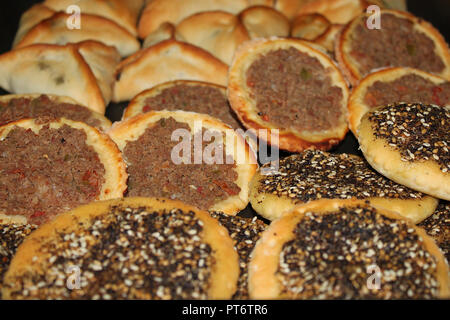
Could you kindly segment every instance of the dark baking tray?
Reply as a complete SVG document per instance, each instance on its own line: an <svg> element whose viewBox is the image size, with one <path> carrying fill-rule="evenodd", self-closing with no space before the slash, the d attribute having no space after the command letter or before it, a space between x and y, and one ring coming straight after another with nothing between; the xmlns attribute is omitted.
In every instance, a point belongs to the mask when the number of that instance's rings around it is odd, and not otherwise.
<svg viewBox="0 0 450 320"><path fill-rule="evenodd" d="M420 17L432 23L444 36L448 44L450 40L450 0L408 0L408 10L415 15ZM8 1L0 1L0 54L10 50L13 39L18 27L20 17L22 13L34 4L42 1L30 0L17 0L12 2ZM349 153L361 155L359 150L357 141L350 131L343 141L331 151L338 153ZM119 121L128 102L122 102L120 103L110 103L106 110L106 116L112 121ZM253 216L256 214L249 204L239 215L249 217ZM289 155L289 153L280 151L280 158ZM6 91L0 88L0 95L7 94Z"/></svg>

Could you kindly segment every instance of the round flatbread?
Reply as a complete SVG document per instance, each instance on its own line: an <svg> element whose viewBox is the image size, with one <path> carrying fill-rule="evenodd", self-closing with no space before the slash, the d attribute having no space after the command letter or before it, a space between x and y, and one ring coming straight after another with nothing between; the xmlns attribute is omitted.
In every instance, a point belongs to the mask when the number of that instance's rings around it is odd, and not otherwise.
<svg viewBox="0 0 450 320"><path fill-rule="evenodd" d="M421 102L425 104L450 105L450 82L442 78L418 69L398 67L384 69L370 74L361 80L357 86L353 88L350 96L348 105L349 117L349 127L355 135L362 116L368 111L378 106L383 106L400 102L411 103Z"/></svg>
<svg viewBox="0 0 450 320"><path fill-rule="evenodd" d="M229 71L228 88L228 95L231 106L246 127L253 130L260 138L265 139L272 134L272 130L279 130L279 141L267 141L282 149L290 151L301 151L307 148L329 149L340 142L344 137L348 129L346 121L346 107L348 95L348 90L345 80L331 59L325 54L311 47L308 42L296 39L260 39L247 42L238 49Z"/></svg>
<svg viewBox="0 0 450 320"><path fill-rule="evenodd" d="M128 196L140 196L163 197L180 200L204 210L222 211L227 214L234 215L247 206L248 200L249 183L257 168L256 157L242 136L234 132L230 127L218 120L207 115L182 111L152 111L114 124L109 132L110 137L114 140L122 152L127 165L128 177Z"/></svg>
<svg viewBox="0 0 450 320"><path fill-rule="evenodd" d="M127 175L120 151L110 138L96 129L81 122L61 118L48 120L42 119L23 119L0 127L0 216L22 216L28 223L39 224L52 219L57 215L83 204L96 200L103 200L121 197L126 189Z"/></svg>
<svg viewBox="0 0 450 320"><path fill-rule="evenodd" d="M126 119L142 113L153 111L170 110L168 111L180 110L207 114L216 118L231 126L234 129L243 128L233 111L230 107L227 98L226 91L226 87L211 83L198 81L186 80L174 80L156 86L139 94L131 100L124 112L122 119Z"/></svg>
<svg viewBox="0 0 450 320"><path fill-rule="evenodd" d="M432 105L414 104L396 104L377 108L364 115L358 128L357 133L360 148L366 159L374 169L395 182L402 184L410 188L433 196L441 199L450 200L450 154L448 144L450 140L450 108Z"/></svg>
<svg viewBox="0 0 450 320"><path fill-rule="evenodd" d="M336 44L336 57L343 72L352 84L356 85L360 79L376 69L388 67L411 67L435 74L446 79L450 79L450 51L442 35L430 24L422 19L402 11L388 10L380 10L380 27L372 26L375 18L369 13L361 14L351 21L342 31Z"/></svg>
<svg viewBox="0 0 450 320"><path fill-rule="evenodd" d="M249 268L249 287L250 297L254 299L401 299L448 298L450 282L448 265L439 249L431 238L420 228L390 211L378 209L363 204L343 202L338 200L323 200L300 206L271 224L262 235L253 252Z"/></svg>
<svg viewBox="0 0 450 320"><path fill-rule="evenodd" d="M12 122L22 119L42 117L51 118L59 118L63 117L75 121L80 121L85 123L100 130L105 131L110 128L111 122L103 115L83 106L69 97L52 95L38 94L20 94L16 95L6 95L0 96L0 126Z"/></svg>
<svg viewBox="0 0 450 320"><path fill-rule="evenodd" d="M3 299L198 299L229 299L235 291L239 272L238 257L227 231L214 219L208 213L182 203L165 199L141 198L126 198L88 204L62 215L48 224L42 226L28 237L19 248L4 279Z"/></svg>
<svg viewBox="0 0 450 320"><path fill-rule="evenodd" d="M398 184L386 178L371 168L365 160L355 155L345 154L331 154L321 151L307 150L301 153L284 158L276 163L277 170L265 171L270 166L274 166L274 163L265 164L252 180L250 187L250 201L254 209L265 218L272 220L281 216L284 211L290 211L297 205L308 202L322 199L359 200L363 202L368 201L375 206L379 206L398 213L416 223L422 221L433 213L438 203L436 199Z"/></svg>

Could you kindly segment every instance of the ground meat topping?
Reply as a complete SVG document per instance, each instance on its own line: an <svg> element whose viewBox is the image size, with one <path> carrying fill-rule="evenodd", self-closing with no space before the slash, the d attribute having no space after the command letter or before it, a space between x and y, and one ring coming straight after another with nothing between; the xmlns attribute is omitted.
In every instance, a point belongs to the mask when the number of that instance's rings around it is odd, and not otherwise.
<svg viewBox="0 0 450 320"><path fill-rule="evenodd" d="M109 213L86 228L80 227L75 232L59 234L41 246L38 254L47 258L41 274L26 273L18 277L15 283L11 298L67 299L206 299L208 290L212 266L215 262L211 247L200 239L204 224L196 217L194 212L186 212L176 209L169 211L152 212L146 208L134 208L112 207ZM79 268L79 288L68 289L67 280L74 272L67 272L75 267Z"/></svg>
<svg viewBox="0 0 450 320"><path fill-rule="evenodd" d="M448 141L450 141L450 132L448 129L450 125L450 108L432 105L412 104L399 104L397 105L390 105L374 111L369 115L369 117L375 137L383 139L392 148L401 152L401 161L421 161L432 160L439 164L443 173L448 173L450 168L450 153L448 147Z"/></svg>
<svg viewBox="0 0 450 320"><path fill-rule="evenodd" d="M285 243L280 254L279 266L277 274L283 286L283 293L293 295L302 294L304 298L336 299L372 299L434 298L438 293L438 283L436 279L436 260L424 247L423 240L404 220L395 220L387 218L369 207L354 207L352 208L342 208L335 212L321 215L310 211L294 229L295 239ZM376 273L368 269L371 265L379 268L380 288L369 288L368 283L375 284L368 278Z"/></svg>
<svg viewBox="0 0 450 320"><path fill-rule="evenodd" d="M418 225L423 227L426 231L436 242L436 243L441 249L446 257L447 261L450 261L450 201L441 201L433 215L432 215Z"/></svg>
<svg viewBox="0 0 450 320"><path fill-rule="evenodd" d="M148 112L152 110L179 110L188 111L206 114L213 116L221 120L225 123L229 125L234 129L242 128L242 127L229 105L227 98L219 89L210 86L192 85L177 85L163 90L156 96L145 99L145 105L142 111L144 112Z"/></svg>
<svg viewBox="0 0 450 320"><path fill-rule="evenodd" d="M314 131L327 129L336 126L342 114L342 102L343 96L342 89L332 84L329 70L325 69L318 59L293 48L272 51L262 56L251 64L246 74L247 84L250 89L250 97L256 101L256 107L262 120L273 123L283 128L294 128L301 131Z"/></svg>
<svg viewBox="0 0 450 320"><path fill-rule="evenodd" d="M105 169L93 147L85 143L87 137L85 131L65 125L57 129L50 129L48 125L44 125L37 135L30 129L15 127L9 133L0 143L0 212L10 215L22 215L26 217L29 223L38 224L48 221L60 213L71 209L77 206L94 200L100 193L104 180Z"/></svg>
<svg viewBox="0 0 450 320"><path fill-rule="evenodd" d="M137 140L128 142L123 153L128 166L127 170L129 175L128 186L128 196L139 196L162 197L180 200L205 210L209 208L215 203L240 193L240 188L234 183L237 179L236 165L230 157L225 158L225 146L221 143L217 144L217 150L222 149L223 164L194 164L195 156L194 152L196 148L191 147L191 164L175 164L171 157L172 149L181 142L171 140L171 133L177 129L185 129L190 131L189 125L175 121L173 118L163 118L152 127L147 129ZM203 142L203 149L196 151L199 152L205 150L205 148L214 142ZM195 134L204 134L200 131Z"/></svg>
<svg viewBox="0 0 450 320"><path fill-rule="evenodd" d="M7 270L9 266L11 260L15 254L17 248L30 233L36 229L37 225L23 224L0 224L0 290L3 277Z"/></svg>
<svg viewBox="0 0 450 320"><path fill-rule="evenodd" d="M389 13L382 13L380 18L381 24L381 29L368 29L366 26L366 16L362 17L360 21L353 31L350 51L350 55L357 61L360 72L364 75L377 68L392 66L397 66L412 67L430 72L440 73L445 67L443 60L435 53L435 45L432 39L428 37L425 33L421 32L414 28L414 23L407 19L399 17Z"/></svg>
<svg viewBox="0 0 450 320"><path fill-rule="evenodd" d="M84 122L94 127L100 128L101 124L99 120L94 117L92 111L83 106L67 103L55 102L45 95L42 95L35 99L23 98L15 98L10 100L7 104L2 104L0 101L0 125L4 125L11 122L26 118L34 118L38 117L53 118L61 118L63 117L71 120Z"/></svg>
<svg viewBox="0 0 450 320"><path fill-rule="evenodd" d="M367 88L367 91L363 101L369 106L373 107L397 103L399 102L410 103L417 103L443 105L450 105L450 82L445 82L438 85L416 74L407 74L393 81L385 82L377 81Z"/></svg>
<svg viewBox="0 0 450 320"><path fill-rule="evenodd" d="M220 224L226 228L234 242L235 247L239 255L240 276L239 277L237 292L233 295L233 299L249 299L248 286L248 264L250 260L250 255L256 243L259 239L261 234L268 226L261 220L257 219L257 217L251 218L246 218L235 216L231 216L218 212L211 212L210 214L215 218L219 220Z"/></svg>
<svg viewBox="0 0 450 320"><path fill-rule="evenodd" d="M365 160L356 156L345 154L331 154L316 150L307 150L299 154L290 156L280 160L278 171L266 176L262 179L258 188L258 192L269 193L282 197L288 197L295 202L306 202L323 198L339 199L348 199L352 198L363 199L375 197L406 199L422 199L423 194L396 183L379 174L371 168ZM271 166L269 162L262 167Z"/></svg>

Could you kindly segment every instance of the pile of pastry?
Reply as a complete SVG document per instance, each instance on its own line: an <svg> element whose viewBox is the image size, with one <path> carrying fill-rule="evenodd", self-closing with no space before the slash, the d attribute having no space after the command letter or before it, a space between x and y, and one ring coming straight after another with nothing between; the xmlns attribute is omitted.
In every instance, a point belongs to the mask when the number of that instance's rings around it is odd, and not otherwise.
<svg viewBox="0 0 450 320"><path fill-rule="evenodd" d="M23 13L11 51L0 54L0 87L11 93L0 97L0 284L2 299L395 299L448 298L450 294L449 264L450 206L450 50L442 35L431 24L407 12L405 1L345 0L161 0L59 1L45 0ZM361 156L331 152L350 133L358 140ZM112 123L103 115L110 102L129 102L120 121ZM285 158L267 160L267 149L292 153ZM258 215L246 219L238 214L250 204Z"/></svg>

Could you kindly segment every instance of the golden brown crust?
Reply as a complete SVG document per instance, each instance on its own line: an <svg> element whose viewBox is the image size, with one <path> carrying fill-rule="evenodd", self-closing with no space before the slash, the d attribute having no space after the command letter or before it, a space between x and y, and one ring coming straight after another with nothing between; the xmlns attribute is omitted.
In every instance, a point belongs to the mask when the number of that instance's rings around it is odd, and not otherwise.
<svg viewBox="0 0 450 320"><path fill-rule="evenodd" d="M410 74L414 74L426 79L436 84L440 84L446 82L446 80L437 76L418 69L403 67L398 67L394 68L388 68L378 71L372 73L360 80L357 86L353 88L349 98L348 107L348 118L349 126L353 134L357 135L357 128L363 115L371 109L364 101L368 88L376 82L378 81L385 82L390 82ZM390 103L394 103L397 101L393 101Z"/></svg>
<svg viewBox="0 0 450 320"><path fill-rule="evenodd" d="M269 39L259 39L246 42L239 48L235 55L233 63L230 67L228 83L228 96L231 106L238 116L240 120L247 128L255 130L262 129L268 129L269 133L266 136L271 137L270 131L273 129L280 129L279 134L279 148L295 152L301 151L307 148L314 148L323 150L327 150L340 142L345 136L348 130L346 119L346 107L348 95L348 88L345 80L337 68L328 56L316 49L310 46L307 42L297 39L283 39L271 38ZM337 126L328 130L312 132L301 131L291 128L280 128L258 116L254 100L250 98L249 91L246 79L246 72L252 62L259 58L261 54L278 49L286 49L292 47L318 59L325 68L329 68L333 85L337 86L342 89L342 115ZM269 140L268 143L274 143Z"/></svg>
<svg viewBox="0 0 450 320"><path fill-rule="evenodd" d="M363 14L356 17L343 28L335 44L335 50L336 58L342 71L352 85L356 85L361 78L365 76L358 68L358 62L350 56L349 52L350 48L352 33L357 25L360 18L368 14ZM444 70L437 75L450 80L450 51L446 42L442 35L429 23L424 20L404 11L388 10L381 10L381 14L386 13L392 14L398 17L406 19L414 23L415 29L427 35L435 44L435 52L442 59L445 66Z"/></svg>
<svg viewBox="0 0 450 320"><path fill-rule="evenodd" d="M140 48L140 44L132 34L112 20L95 15L81 13L80 18L82 21L82 28L78 29L67 29L66 22L70 17L69 13L59 12L53 15L49 18L43 20L26 33L14 47L19 48L32 44L38 43L42 43L64 45L68 43L73 43L88 40L95 40L115 47L123 57L131 54L135 52Z"/></svg>
<svg viewBox="0 0 450 320"><path fill-rule="evenodd" d="M89 109L92 117L96 119L100 122L99 129L105 131L110 128L112 124L110 120L103 115L90 109L71 98L66 96L60 96L54 95L48 94L50 95L45 95L52 101L58 103L62 103L75 104L83 107ZM8 104L9 101L13 99L18 99L22 98L29 99L34 99L39 98L42 94L10 94L8 95L4 95L0 96L0 104Z"/></svg>
<svg viewBox="0 0 450 320"><path fill-rule="evenodd" d="M19 127L32 130L37 134L44 126L48 125L52 129L57 129L65 125L84 131L87 137L85 143L93 148L98 155L100 161L103 165L105 170L104 177L105 180L101 187L100 193L95 200L107 200L122 197L126 189L127 176L125 164L120 151L111 139L104 133L82 122L73 121L65 118L61 118L43 123L39 123L36 119L24 119L12 122L4 126L0 127L0 139L4 139L12 129Z"/></svg>
<svg viewBox="0 0 450 320"><path fill-rule="evenodd" d="M30 235L19 248L4 279L4 283L13 283L13 279L26 272L41 273L45 270L45 257L41 255L34 259L35 253L39 251L40 246L54 237L58 232L69 233L80 228L87 228L103 216L108 214L111 207L116 206L134 208L146 208L157 211L179 209L185 212L190 211L194 212L197 218L203 222L203 230L201 235L204 241L211 246L215 262L212 269L208 293L208 299L229 299L235 291L239 274L238 256L233 246L233 242L229 236L227 230L206 212L180 202L166 199L148 198L127 198L96 202L82 206L59 216L54 220L42 226L35 232ZM3 287L3 299L11 299L11 287Z"/></svg>
<svg viewBox="0 0 450 320"><path fill-rule="evenodd" d="M114 76L115 70L121 59L118 51L114 47L105 45L102 43L97 41L87 40L72 45L76 47L78 51L91 69L95 77L97 83L102 93L106 107L112 99L113 92Z"/></svg>
<svg viewBox="0 0 450 320"><path fill-rule="evenodd" d="M22 39L25 34L41 21L50 17L55 14L55 11L44 5L40 3L34 5L22 14L19 23L18 29L15 36L12 47L15 47L18 42Z"/></svg>
<svg viewBox="0 0 450 320"><path fill-rule="evenodd" d="M338 24L346 24L363 11L369 4L366 0L316 0L311 2L310 2L301 7L297 13L299 15L313 13L317 13L321 14L327 18L331 23Z"/></svg>
<svg viewBox="0 0 450 320"><path fill-rule="evenodd" d="M260 6L252 6L244 10L239 14L239 18L244 25L251 39L260 38L266 38L272 36L285 37L289 37L290 24L288 19L280 12L270 7L258 5Z"/></svg>
<svg viewBox="0 0 450 320"><path fill-rule="evenodd" d="M340 201L358 202L363 203L367 201L374 206L387 209L398 213L410 219L416 223L420 222L432 214L438 203L438 200L429 196L425 196L421 199L411 199L405 200L373 197L359 200L355 199L343 200ZM261 181L265 177L258 172L254 177L250 185L250 201L253 209L266 219L273 220L280 218L284 213L288 212L297 206L305 203L300 201L295 202L287 196L279 197L275 195L267 193L261 193L257 191ZM321 200L314 200L307 203L318 201Z"/></svg>
<svg viewBox="0 0 450 320"><path fill-rule="evenodd" d="M145 100L151 97L154 97L158 95L164 90L171 87L179 85L194 86L201 86L210 87L214 88L218 90L226 97L226 87L219 85L211 83L198 81L184 80L176 80L167 82L158 85L142 92L133 98L128 105L124 111L122 118L124 120L130 118L139 114L144 113L142 109L145 105Z"/></svg>
<svg viewBox="0 0 450 320"><path fill-rule="evenodd" d="M279 256L283 246L287 242L294 239L293 231L296 226L303 218L306 212L311 212L325 214L330 211L334 211L342 207L359 205L361 203L336 200L321 200L299 206L284 215L284 216L270 224L269 228L264 231L253 252L249 268L249 291L251 299L278 299L293 298L282 295L281 290L281 285L275 275L277 271L279 263ZM450 283L448 267L444 257L432 239L426 235L425 231L408 221L409 226L423 239L423 244L425 248L434 258L437 264L436 277L439 284L439 297L444 298L449 298ZM394 212L378 208L378 212L389 218L399 220L405 220L400 216Z"/></svg>
<svg viewBox="0 0 450 320"><path fill-rule="evenodd" d="M176 28L177 34L185 41L209 52L225 63L230 64L236 49L241 43L250 39L248 32L238 17L231 13L223 11L207 11L194 14L180 21Z"/></svg>
<svg viewBox="0 0 450 320"><path fill-rule="evenodd" d="M291 36L294 37L312 41L323 35L330 29L331 25L330 21L322 15L318 13L310 13L297 16L291 23Z"/></svg>
<svg viewBox="0 0 450 320"><path fill-rule="evenodd" d="M10 51L0 55L0 86L11 93L42 93L69 96L95 111L104 114L105 106L109 101L112 82L108 75L115 66L114 62L121 58L115 49L94 41L86 41L78 44L69 44L65 46L42 44L36 44Z"/></svg>
<svg viewBox="0 0 450 320"><path fill-rule="evenodd" d="M227 79L228 66L203 49L194 46L189 44L170 39L139 51L121 62L118 66L116 70L113 101L117 102L121 101L130 100L139 93L160 83L175 80L194 80L210 82L222 85L226 85Z"/></svg>
<svg viewBox="0 0 450 320"><path fill-rule="evenodd" d="M139 37L144 38L149 34L157 29L161 23L166 22L177 24L185 18L200 12L220 10L235 14L252 5L258 4L271 5L272 0L260 0L256 1L252 0L236 0L232 1L226 0L154 0L148 2L141 15L139 22L138 29Z"/></svg>
<svg viewBox="0 0 450 320"><path fill-rule="evenodd" d="M302 7L311 2L315 1L317 0L276 0L274 4L274 8L279 11L283 13L289 20L291 20L296 17L299 13L299 11Z"/></svg>
<svg viewBox="0 0 450 320"><path fill-rule="evenodd" d="M357 130L358 141L360 145L360 149L371 166L383 175L396 182L410 188L430 195L441 199L450 200L450 174L442 172L439 164L432 158L425 161L402 161L400 152L389 146L387 142L380 138L376 138L369 116L375 111L384 107L380 106L365 114L362 118Z"/></svg>
<svg viewBox="0 0 450 320"><path fill-rule="evenodd" d="M147 36L144 40L143 44L143 48L147 48L165 40L173 39L173 40L177 39L181 41L184 39L179 39L181 37L177 36L176 29L176 28L172 23L166 22L161 24L158 28L149 34Z"/></svg>
<svg viewBox="0 0 450 320"><path fill-rule="evenodd" d="M84 13L102 16L115 22L123 27L135 36L137 33L136 27L139 14L144 4L145 0L110 0L106 1L102 0L77 0L74 4L74 0L45 0L43 4L54 11L66 11L69 6L74 5L79 6L81 13Z"/></svg>
<svg viewBox="0 0 450 320"><path fill-rule="evenodd" d="M321 46L326 49L326 51L332 55L334 57L335 42L336 42L339 35L344 25L338 24L332 24L328 30L324 33L316 38L313 42Z"/></svg>
<svg viewBox="0 0 450 320"><path fill-rule="evenodd" d="M254 210L263 217L270 220L274 220L280 217L286 212L290 211L297 206L306 203L294 197L289 197L289 194L281 195L260 191L263 186L265 180L270 180L270 176L264 175L259 169L250 183L250 202ZM416 223L418 223L430 216L434 211L438 204L438 200L430 196L422 195L422 198L416 198L414 195L406 199L402 199L383 197L378 197L374 196L361 199L354 197L344 200L340 199L340 195L336 195L335 199L352 203L358 202L363 203L367 201L374 206L384 208L388 210L396 212ZM328 182L325 177L322 185L328 185L334 181ZM349 154L348 158L360 159L358 156ZM322 199L328 199L326 194L322 194ZM310 200L309 202L321 201L319 200ZM356 172L355 177L360 176ZM341 179L345 180L344 175ZM350 182L349 186L353 185ZM296 185L291 186L296 188Z"/></svg>
<svg viewBox="0 0 450 320"><path fill-rule="evenodd" d="M172 118L176 121L186 123L194 132L194 122L198 121L202 121L202 128L220 131L230 135L235 144L232 156L236 163L236 168L234 169L237 173L238 177L235 183L241 189L238 195L233 195L216 203L207 210L214 211L220 211L233 216L246 207L249 201L249 183L257 170L256 157L250 147L242 136L236 133L227 125L217 119L207 115L190 112L180 111L152 111L147 113L138 115L123 121L114 123L111 129L108 133L112 139L118 145L119 149L123 151L127 142L137 140L144 132L148 128L153 126L156 122L162 118Z"/></svg>

